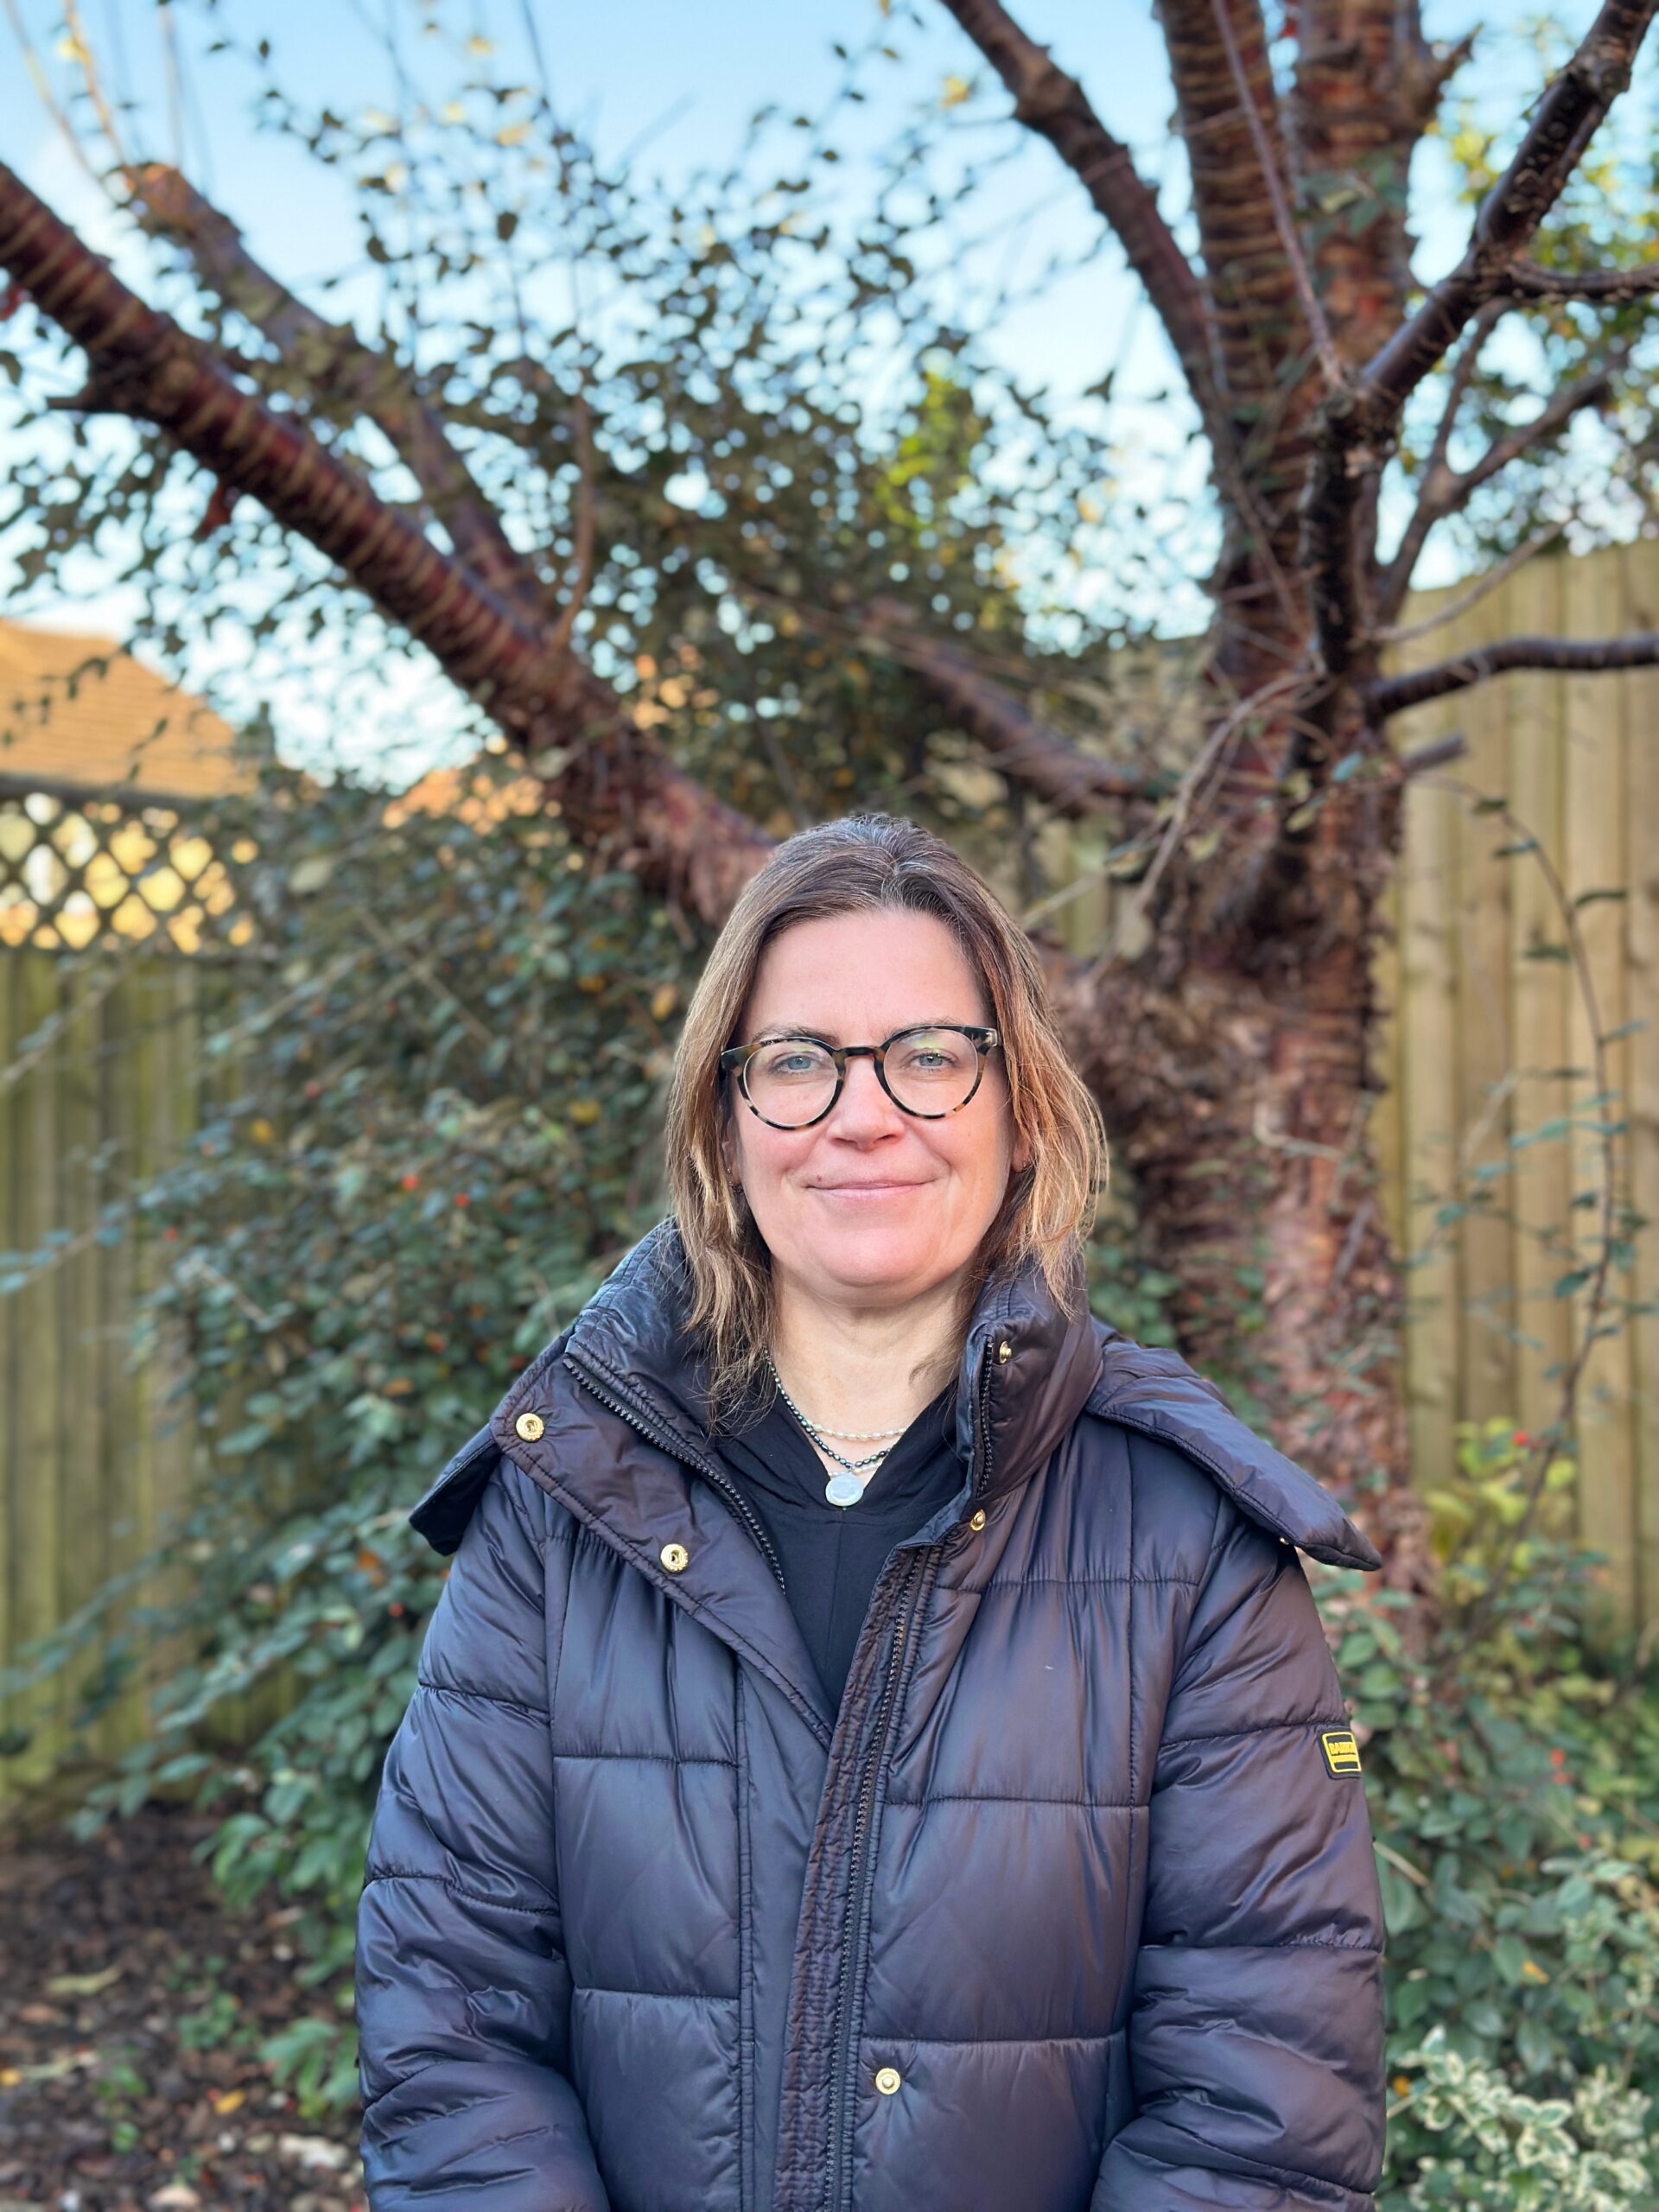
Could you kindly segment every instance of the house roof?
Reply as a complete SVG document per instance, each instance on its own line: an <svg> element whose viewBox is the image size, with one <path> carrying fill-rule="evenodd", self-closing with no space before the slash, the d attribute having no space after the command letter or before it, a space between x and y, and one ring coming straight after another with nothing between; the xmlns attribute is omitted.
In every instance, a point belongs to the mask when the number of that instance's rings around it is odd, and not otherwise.
<svg viewBox="0 0 1659 2212"><path fill-rule="evenodd" d="M231 728L200 702L175 688L105 637L56 631L0 621L0 781L54 791L128 790L156 798L205 798L250 787L251 773L236 756Z"/></svg>

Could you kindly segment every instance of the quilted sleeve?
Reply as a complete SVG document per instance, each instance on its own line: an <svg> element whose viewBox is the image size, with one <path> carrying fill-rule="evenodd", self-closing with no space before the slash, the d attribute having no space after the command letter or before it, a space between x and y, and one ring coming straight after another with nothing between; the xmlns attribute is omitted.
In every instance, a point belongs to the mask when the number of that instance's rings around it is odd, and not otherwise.
<svg viewBox="0 0 1659 2212"><path fill-rule="evenodd" d="M516 1468L503 1461L481 1491L425 1635L416 1688L385 1760L357 1921L356 1984L364 2116L361 2147L372 2212L607 2212L584 2116L567 2073L570 1991L554 1882L552 1771L546 1700L542 1498Z"/></svg>
<svg viewBox="0 0 1659 2212"><path fill-rule="evenodd" d="M1167 1704L1150 1797L1147 1897L1128 2040L1135 2113L1105 2152L1090 2212L1369 2212L1382 2164L1384 2103L1382 1912L1363 1783L1340 1741L1326 1750L1322 1737L1348 1726L1334 1668L1296 1551L1223 1503L1215 1546Z"/></svg>

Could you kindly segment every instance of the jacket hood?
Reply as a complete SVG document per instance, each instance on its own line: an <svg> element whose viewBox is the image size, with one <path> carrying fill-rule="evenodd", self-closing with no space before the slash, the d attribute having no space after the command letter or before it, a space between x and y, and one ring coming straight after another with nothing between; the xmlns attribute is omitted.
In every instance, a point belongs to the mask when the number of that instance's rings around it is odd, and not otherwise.
<svg viewBox="0 0 1659 2212"><path fill-rule="evenodd" d="M1227 1407L1218 1390L1173 1352L1144 1347L1103 1326L1100 1378L1089 1401L1088 1411L1173 1446L1205 1469L1245 1516L1325 1564L1373 1571L1381 1567L1381 1557L1330 1494L1312 1476L1255 1433Z"/></svg>

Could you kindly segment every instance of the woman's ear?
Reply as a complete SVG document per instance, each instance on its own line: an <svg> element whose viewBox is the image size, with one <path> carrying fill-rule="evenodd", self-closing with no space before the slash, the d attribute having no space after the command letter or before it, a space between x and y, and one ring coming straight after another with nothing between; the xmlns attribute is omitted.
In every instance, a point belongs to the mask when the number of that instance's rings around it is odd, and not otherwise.
<svg viewBox="0 0 1659 2212"><path fill-rule="evenodd" d="M1024 1133L1016 1128L1010 1159L1011 1167L1014 1173L1023 1173L1029 1163L1031 1157L1031 1147Z"/></svg>
<svg viewBox="0 0 1659 2212"><path fill-rule="evenodd" d="M730 1122L727 1122L721 1130L719 1142L721 1162L730 1184L734 1190L741 1190L741 1183L736 1154L736 1145Z"/></svg>

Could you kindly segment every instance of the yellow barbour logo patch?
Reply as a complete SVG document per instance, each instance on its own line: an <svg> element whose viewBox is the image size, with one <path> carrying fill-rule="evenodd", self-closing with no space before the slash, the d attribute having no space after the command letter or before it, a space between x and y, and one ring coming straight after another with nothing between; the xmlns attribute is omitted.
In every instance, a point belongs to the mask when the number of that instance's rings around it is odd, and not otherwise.
<svg viewBox="0 0 1659 2212"><path fill-rule="evenodd" d="M1362 1770L1358 1745L1351 1731L1329 1731L1322 1733L1319 1741L1329 1772L1333 1776L1359 1774Z"/></svg>

